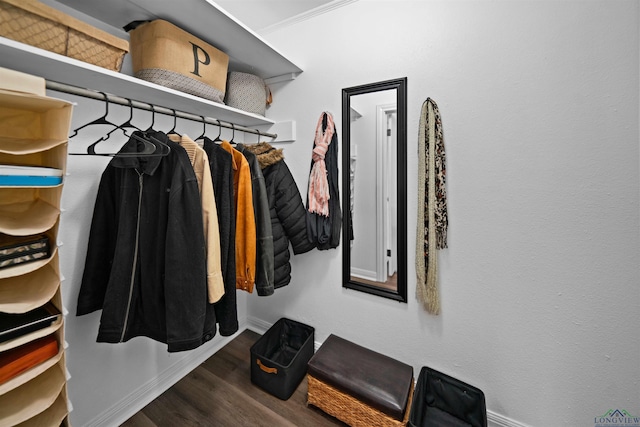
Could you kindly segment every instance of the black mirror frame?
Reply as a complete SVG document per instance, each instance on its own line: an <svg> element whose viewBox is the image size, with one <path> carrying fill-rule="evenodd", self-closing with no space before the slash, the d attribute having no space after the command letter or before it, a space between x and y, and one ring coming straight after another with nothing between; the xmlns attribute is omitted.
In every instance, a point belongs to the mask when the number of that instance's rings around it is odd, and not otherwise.
<svg viewBox="0 0 640 427"><path fill-rule="evenodd" d="M342 168L343 250L343 287L407 303L407 178L407 77L400 78L342 89ZM398 231L397 244L398 258L397 287L395 292L390 290L360 282L351 280L351 258L349 236L349 232L351 225L350 198L350 179L349 175L350 167L350 96L393 89L396 89L397 113L397 195Z"/></svg>

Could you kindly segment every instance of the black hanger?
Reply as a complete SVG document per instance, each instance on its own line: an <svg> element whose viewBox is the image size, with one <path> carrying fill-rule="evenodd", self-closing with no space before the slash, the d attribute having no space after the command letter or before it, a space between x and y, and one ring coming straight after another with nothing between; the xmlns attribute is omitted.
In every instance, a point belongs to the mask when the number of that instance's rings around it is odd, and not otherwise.
<svg viewBox="0 0 640 427"><path fill-rule="evenodd" d="M200 116L202 119L203 127L203 131L201 135L194 139L194 141L195 141L206 138L205 137L206 131L206 123L205 118L204 116Z"/></svg>
<svg viewBox="0 0 640 427"><path fill-rule="evenodd" d="M109 125L115 127L113 128L118 128L118 125L107 120L107 118L109 111L109 103L108 96L103 92L98 92L103 95L105 103L105 111L104 115L98 118L75 129L74 128L73 134L68 137L71 138L75 137L78 133L78 131L89 126L94 125Z"/></svg>
<svg viewBox="0 0 640 427"><path fill-rule="evenodd" d="M174 109L170 109L172 110L174 119L173 128L166 133L168 134L175 134L179 136L182 136L176 131L177 119L176 110Z"/></svg>
<svg viewBox="0 0 640 427"><path fill-rule="evenodd" d="M142 131L138 127L132 124L131 121L133 117L133 105L131 100L127 99L130 109L130 115L127 121L119 126L119 127L124 129L129 128L139 131Z"/></svg>
<svg viewBox="0 0 640 427"><path fill-rule="evenodd" d="M221 120L216 119L219 128L219 132L217 136L214 141L214 142L218 142L222 141L221 137L222 127L220 121Z"/></svg>
<svg viewBox="0 0 640 427"><path fill-rule="evenodd" d="M235 126L232 122L231 124L232 128L232 137L230 141L228 142L233 145L236 143L234 143L235 133Z"/></svg>
<svg viewBox="0 0 640 427"><path fill-rule="evenodd" d="M260 141L261 134L260 131L257 129L255 129L257 133L257 138L258 140L257 142L259 145Z"/></svg>
<svg viewBox="0 0 640 427"><path fill-rule="evenodd" d="M116 157L166 157L171 151L171 147L167 144L156 138L151 135L142 132L132 134L132 138L145 144L144 150L136 153L123 153ZM160 152L156 152L158 148L160 148Z"/></svg>
<svg viewBox="0 0 640 427"><path fill-rule="evenodd" d="M153 105L151 104L148 105L150 106L152 113L152 121L149 127L146 131L147 132L153 131L154 130L155 118L155 109Z"/></svg>
<svg viewBox="0 0 640 427"><path fill-rule="evenodd" d="M133 117L133 107L131 99L127 99L130 109L130 115L128 119L125 123L118 125L118 127L108 132L105 137L101 138L98 142L106 140L111 136L111 134L117 130L122 130L127 137L131 137L131 134L127 133L126 129L130 128L135 130L142 131L138 127L132 124L131 121Z"/></svg>

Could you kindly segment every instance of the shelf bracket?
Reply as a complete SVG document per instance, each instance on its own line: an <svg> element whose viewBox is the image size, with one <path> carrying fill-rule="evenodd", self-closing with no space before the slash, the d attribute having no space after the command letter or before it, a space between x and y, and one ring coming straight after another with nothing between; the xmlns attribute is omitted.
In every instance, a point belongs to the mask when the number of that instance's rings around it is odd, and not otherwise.
<svg viewBox="0 0 640 427"><path fill-rule="evenodd" d="M295 142L296 138L296 123L293 119L289 121L278 122L272 125L261 125L256 127L260 132L264 132L277 135L276 139L269 142L278 143L286 143Z"/></svg>

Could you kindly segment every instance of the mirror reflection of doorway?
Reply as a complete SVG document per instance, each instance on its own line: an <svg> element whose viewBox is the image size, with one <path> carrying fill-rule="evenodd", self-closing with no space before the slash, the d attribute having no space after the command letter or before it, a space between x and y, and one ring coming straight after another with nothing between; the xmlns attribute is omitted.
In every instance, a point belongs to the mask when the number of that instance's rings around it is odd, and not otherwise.
<svg viewBox="0 0 640 427"><path fill-rule="evenodd" d="M396 249L398 244L397 231L397 109L394 90L359 95L352 97L350 160L351 213L354 219L353 230L354 234L351 242L351 278L364 283L397 292L397 273L398 263Z"/></svg>

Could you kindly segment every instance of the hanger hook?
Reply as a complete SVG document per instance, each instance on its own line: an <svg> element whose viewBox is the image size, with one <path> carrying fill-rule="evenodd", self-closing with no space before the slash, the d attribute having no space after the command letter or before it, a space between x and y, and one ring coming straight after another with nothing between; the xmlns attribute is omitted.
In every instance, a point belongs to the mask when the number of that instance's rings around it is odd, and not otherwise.
<svg viewBox="0 0 640 427"><path fill-rule="evenodd" d="M260 143L260 139L261 135L260 131L257 129L255 129L257 133L258 144Z"/></svg>
<svg viewBox="0 0 640 427"><path fill-rule="evenodd" d="M232 123L230 123L232 127L232 137L230 141L228 142L232 143L234 142L235 134L235 125Z"/></svg>
<svg viewBox="0 0 640 427"><path fill-rule="evenodd" d="M152 122L147 130L148 131L152 130L155 124L155 108L153 104L148 104L152 112Z"/></svg>
<svg viewBox="0 0 640 427"><path fill-rule="evenodd" d="M97 91L99 93L103 96L105 104L105 111L104 115L98 118L75 129L74 129L73 133L68 137L71 138L77 136L79 130L91 125L98 124L106 124L111 125L117 128L117 125L112 123L107 120L107 117L109 113L109 103L108 96L105 92ZM108 136L110 134L107 134L107 138Z"/></svg>
<svg viewBox="0 0 640 427"><path fill-rule="evenodd" d="M219 119L216 119L216 120L218 124L219 132L217 138L216 136L216 140L220 140L222 129L221 131L222 127L221 123Z"/></svg>
<svg viewBox="0 0 640 427"><path fill-rule="evenodd" d="M104 92L98 91L99 93L103 95L105 104L105 112L103 116L104 117L106 118L108 116L109 110L109 102L108 95Z"/></svg>
<svg viewBox="0 0 640 427"><path fill-rule="evenodd" d="M166 132L169 133L167 134L174 133L178 134L177 133L175 130L177 125L177 116L176 111L175 109L171 109L172 113L173 111L173 116L174 120L173 127L170 131Z"/></svg>
<svg viewBox="0 0 640 427"><path fill-rule="evenodd" d="M127 98L128 103L130 108L130 112L129 121L133 118L133 109L134 109L133 105L132 100Z"/></svg>

